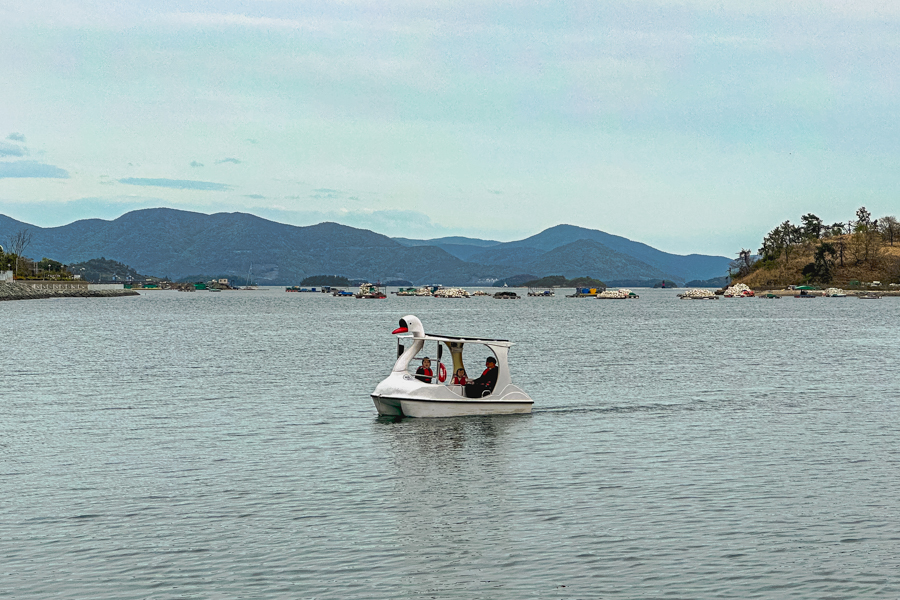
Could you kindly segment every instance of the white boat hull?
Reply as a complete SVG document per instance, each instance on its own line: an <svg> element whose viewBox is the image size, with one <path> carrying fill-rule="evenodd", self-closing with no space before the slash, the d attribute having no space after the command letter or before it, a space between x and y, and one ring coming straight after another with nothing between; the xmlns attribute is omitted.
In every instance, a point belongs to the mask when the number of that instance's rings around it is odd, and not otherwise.
<svg viewBox="0 0 900 600"><path fill-rule="evenodd" d="M376 397L372 397L379 414L385 416L401 416L422 418L435 417L448 417L490 415L531 414L533 402L469 400L420 400Z"/></svg>
<svg viewBox="0 0 900 600"><path fill-rule="evenodd" d="M446 417L482 415L525 414L531 413L533 401L526 393L515 385L509 384L489 395L483 398L465 398L463 386L426 384L405 373L395 373L379 384L371 395L379 415L388 416L427 417Z"/></svg>

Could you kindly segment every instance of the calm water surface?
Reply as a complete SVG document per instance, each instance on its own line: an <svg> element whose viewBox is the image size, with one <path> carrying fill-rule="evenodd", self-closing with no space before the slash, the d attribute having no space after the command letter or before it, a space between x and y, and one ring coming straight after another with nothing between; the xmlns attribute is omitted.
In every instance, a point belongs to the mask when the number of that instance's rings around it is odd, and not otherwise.
<svg viewBox="0 0 900 600"><path fill-rule="evenodd" d="M269 289L252 292L148 292L136 298L0 302L0 404L0 596L19 598L487 598L900 598L900 374L900 297L867 302L854 299L677 301L673 290L643 290L641 300L625 302L552 298L511 301L398 298L368 302ZM378 419L368 394L390 369L396 352L391 332L400 316L412 313L433 333L512 338L512 378L536 399L531 416L416 420Z"/></svg>

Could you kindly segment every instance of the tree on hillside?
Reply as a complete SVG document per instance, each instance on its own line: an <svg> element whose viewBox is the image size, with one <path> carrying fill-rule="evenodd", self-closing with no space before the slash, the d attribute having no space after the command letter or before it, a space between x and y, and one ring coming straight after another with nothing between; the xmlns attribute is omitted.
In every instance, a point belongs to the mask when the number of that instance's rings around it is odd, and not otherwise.
<svg viewBox="0 0 900 600"><path fill-rule="evenodd" d="M887 216L881 218L879 221L880 225L880 229L883 239L888 242L892 246L896 237L900 236L900 222L898 222L897 218L893 216Z"/></svg>
<svg viewBox="0 0 900 600"><path fill-rule="evenodd" d="M872 227L871 213L863 206L856 211L857 220L854 227L854 231L868 231Z"/></svg>
<svg viewBox="0 0 900 600"><path fill-rule="evenodd" d="M807 282L813 282L826 284L831 282L833 276L834 258L838 252L834 245L830 243L824 242L817 247L814 256L814 262L808 264L803 268L801 272Z"/></svg>
<svg viewBox="0 0 900 600"><path fill-rule="evenodd" d="M824 225L823 220L811 213L808 214L801 217L801 222L802 220L804 234L807 238L818 239L822 236Z"/></svg>
<svg viewBox="0 0 900 600"><path fill-rule="evenodd" d="M824 227L823 237L834 237L838 236L843 235L844 231L844 222L837 222L830 225Z"/></svg>
<svg viewBox="0 0 900 600"><path fill-rule="evenodd" d="M856 212L857 219L853 226L853 230L847 247L850 254L857 264L876 260L880 253L880 234L877 220L872 221L870 212L864 207L860 207Z"/></svg>
<svg viewBox="0 0 900 600"><path fill-rule="evenodd" d="M729 275L732 279L736 279L744 277L750 273L752 264L751 255L751 251L747 249L742 249L738 254L738 258L732 261L729 266Z"/></svg>
<svg viewBox="0 0 900 600"><path fill-rule="evenodd" d="M764 261L773 261L782 256L785 258L785 262L788 262L792 253L794 245L800 242L804 239L803 228L792 224L788 220L784 222L767 234L763 241L763 246L759 249L758 253L762 256Z"/></svg>

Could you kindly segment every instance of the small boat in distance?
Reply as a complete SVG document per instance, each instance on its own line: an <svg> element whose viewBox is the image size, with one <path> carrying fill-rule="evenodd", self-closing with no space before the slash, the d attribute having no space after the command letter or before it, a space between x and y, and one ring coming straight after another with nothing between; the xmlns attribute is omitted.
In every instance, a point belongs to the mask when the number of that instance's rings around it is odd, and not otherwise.
<svg viewBox="0 0 900 600"><path fill-rule="evenodd" d="M602 287L603 288L575 288L575 293L565 296L568 298L594 298L600 293L604 292L606 288Z"/></svg>
<svg viewBox="0 0 900 600"><path fill-rule="evenodd" d="M379 383L371 395L379 415L399 417L450 417L476 415L531 414L533 401L522 389L512 384L507 359L512 343L507 340L426 334L420 320L411 314L400 319L399 327L391 333L403 335L397 339L397 359L389 376ZM496 364L493 385L484 386L447 382L447 369L441 361L445 348L450 351L453 374L464 368L463 353L465 348L471 356L473 346L486 349L489 353L486 363L492 361ZM429 374L422 369L410 372L412 361L424 361L425 356L419 357L428 342L433 342L436 373ZM480 364L484 353L475 355ZM488 368L482 376L488 375Z"/></svg>

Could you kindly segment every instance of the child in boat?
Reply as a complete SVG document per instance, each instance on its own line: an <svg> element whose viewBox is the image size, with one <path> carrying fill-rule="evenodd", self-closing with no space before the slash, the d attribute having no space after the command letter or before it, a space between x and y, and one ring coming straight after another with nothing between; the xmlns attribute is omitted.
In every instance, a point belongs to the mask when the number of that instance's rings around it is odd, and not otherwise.
<svg viewBox="0 0 900 600"><path fill-rule="evenodd" d="M433 372L431 368L430 369L431 362L429 357L424 357L422 360L422 365L417 369L416 374L416 379L422 382L427 383L431 383L433 376Z"/></svg>
<svg viewBox="0 0 900 600"><path fill-rule="evenodd" d="M464 368L459 368L456 372L451 383L454 385L464 385L468 383L467 375Z"/></svg>

